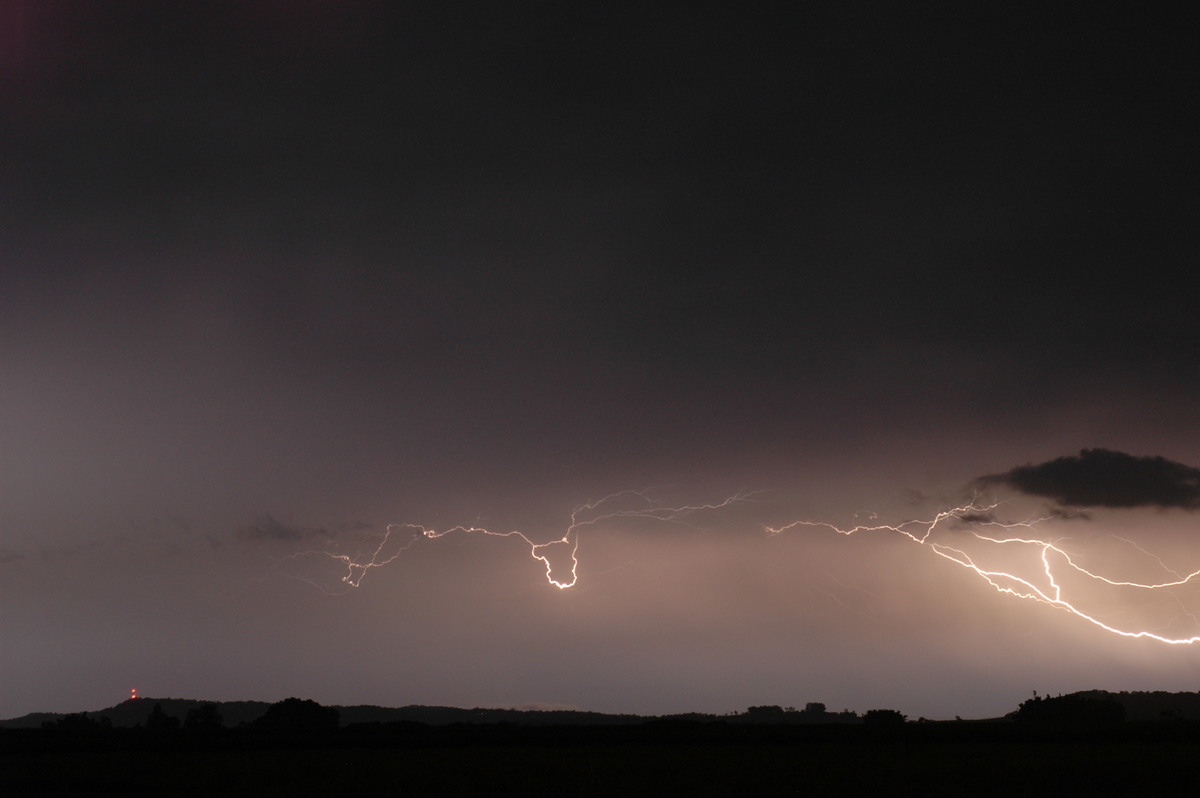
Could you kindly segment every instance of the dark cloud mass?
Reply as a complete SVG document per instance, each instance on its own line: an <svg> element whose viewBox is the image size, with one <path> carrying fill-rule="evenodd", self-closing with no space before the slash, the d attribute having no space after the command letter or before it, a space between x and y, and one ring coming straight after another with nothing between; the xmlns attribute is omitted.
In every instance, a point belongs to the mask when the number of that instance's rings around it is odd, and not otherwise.
<svg viewBox="0 0 1200 798"><path fill-rule="evenodd" d="M262 516L253 523L238 527L234 534L236 538L247 541L299 541L309 538L327 536L326 530L306 528L298 525L285 523L270 516Z"/></svg>
<svg viewBox="0 0 1200 798"><path fill-rule="evenodd" d="M990 523L996 520L995 514L991 512L973 512L963 514L956 519L964 525Z"/></svg>
<svg viewBox="0 0 1200 798"><path fill-rule="evenodd" d="M1146 507L1200 509L1200 470L1159 456L1135 456L1123 452L1097 448L1082 450L1078 456L1064 456L1041 464L1016 467L1004 473L985 477L979 481L984 484L1004 484L1027 494L1049 498L1064 505L1119 508Z"/></svg>

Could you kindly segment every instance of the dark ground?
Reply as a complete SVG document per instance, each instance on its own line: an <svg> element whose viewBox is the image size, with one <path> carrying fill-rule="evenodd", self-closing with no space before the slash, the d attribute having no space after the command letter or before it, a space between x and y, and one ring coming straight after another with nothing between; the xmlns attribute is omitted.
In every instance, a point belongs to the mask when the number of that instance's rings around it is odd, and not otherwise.
<svg viewBox="0 0 1200 798"><path fill-rule="evenodd" d="M427 727L416 724L368 725L341 729L331 734L255 734L243 729L210 735L152 734L142 729L77 736L18 729L0 732L0 793L15 796L54 793L73 795L393 795L480 795L499 791L530 795L590 796L595 795L862 794L886 791L906 795L1043 795L1069 790L1083 794L1190 795L1200 727L1188 722L1128 723L1099 727L964 723L910 723L896 728L739 726L717 723L683 723L628 727L523 728L504 725Z"/></svg>

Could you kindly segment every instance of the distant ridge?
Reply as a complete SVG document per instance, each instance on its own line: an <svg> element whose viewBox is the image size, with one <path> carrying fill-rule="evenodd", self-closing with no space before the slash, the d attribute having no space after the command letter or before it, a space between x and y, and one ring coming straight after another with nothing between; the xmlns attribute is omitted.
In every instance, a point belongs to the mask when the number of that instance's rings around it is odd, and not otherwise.
<svg viewBox="0 0 1200 798"><path fill-rule="evenodd" d="M272 703L261 701L239 701L217 702L192 699L158 698L141 697L127 700L106 709L80 713L32 713L12 719L0 720L0 728L39 728L45 723L58 721L72 714L83 715L92 720L108 719L113 728L131 728L145 723L155 705L160 705L165 715L183 720L189 710L208 704L217 704L225 726L232 727L251 722L264 714Z"/></svg>
<svg viewBox="0 0 1200 798"><path fill-rule="evenodd" d="M396 708L371 705L332 706L339 714L340 725L414 723L437 727L458 724L508 724L524 726L615 726L677 721L702 722L718 721L735 724L841 724L862 722L864 718L851 711L826 712L823 705L811 704L804 710L784 709L777 706L750 707L745 712L722 715L688 713L660 716L647 716L562 709L551 710L464 708L441 706L410 705ZM1 729L28 729L58 722L73 715L109 724L114 728L133 728L145 724L156 705L166 716L183 721L189 712L205 705L215 704L225 727L230 728L252 723L266 713L273 703L262 701L209 701L190 699L142 697L123 701L107 709L77 713L52 713L38 712L0 721ZM1091 690L1068 694L1081 699L1114 701L1124 708L1126 721L1178 720L1200 721L1200 692L1114 692Z"/></svg>
<svg viewBox="0 0 1200 798"><path fill-rule="evenodd" d="M745 713L720 716L700 713L685 713L662 716L643 716L632 714L612 714L580 710L554 709L550 710L465 708L441 706L412 705L396 708L370 705L332 706L338 712L341 726L359 724L416 723L434 726L457 724L510 724L526 726L615 726L667 721L724 721L736 723L835 723L858 722L860 718L853 712L830 713L814 704L819 710L785 710L779 707L751 707ZM215 704L225 727L235 727L253 722L265 714L272 704L260 701L213 702L194 699L140 697L126 700L112 707L92 712L74 713L95 721L106 721L114 728L131 728L145 724L155 706L160 706L164 715L183 721L190 711L207 704ZM69 717L71 713L32 713L19 717L0 721L0 728L36 728Z"/></svg>
<svg viewBox="0 0 1200 798"><path fill-rule="evenodd" d="M466 709L453 707L413 705L397 708L368 705L330 707L338 711L341 724L413 722L429 725L447 725L459 723L519 723L525 725L615 725L645 722L649 718L625 714L610 714L573 710ZM231 727L251 723L265 714L271 703L260 701L213 702L195 699L140 697L126 700L109 708L83 713L52 713L38 712L0 721L0 728L40 728L43 724L56 722L71 714L78 714L97 721L107 720L115 728L131 728L145 723L151 711L158 704L166 716L183 720L189 711L206 704L216 704L224 726Z"/></svg>
<svg viewBox="0 0 1200 798"><path fill-rule="evenodd" d="M1162 691L1113 692L1100 690L1090 690L1071 694L1086 699L1114 701L1124 707L1126 720L1135 721L1166 720L1200 720L1200 692L1179 692L1175 693Z"/></svg>

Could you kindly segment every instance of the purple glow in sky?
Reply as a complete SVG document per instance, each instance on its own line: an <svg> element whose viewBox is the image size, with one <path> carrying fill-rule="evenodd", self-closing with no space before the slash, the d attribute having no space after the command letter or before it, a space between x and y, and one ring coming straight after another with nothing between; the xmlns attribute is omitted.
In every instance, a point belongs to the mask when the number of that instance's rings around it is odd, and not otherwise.
<svg viewBox="0 0 1200 798"><path fill-rule="evenodd" d="M51 2L8 2L0 12L0 705L0 716L104 708L129 695L275 700L294 695L329 704L567 705L622 713L723 712L760 704L897 709L913 717L990 716L1011 710L1032 691L1195 689L1200 647L1118 636L1057 606L1007 595L945 552L965 551L989 572L1018 570L1040 589L1072 591L1104 625L1175 639L1200 632L1200 594L1186 577L1199 568L1196 298L1180 279L1197 263L1195 129L1189 61L1196 11L1077 12L905 4L588 8L551 4ZM972 502L999 507L948 520L925 545L886 529L840 536L836 530L925 519ZM1052 550L976 537L1030 519Z"/></svg>

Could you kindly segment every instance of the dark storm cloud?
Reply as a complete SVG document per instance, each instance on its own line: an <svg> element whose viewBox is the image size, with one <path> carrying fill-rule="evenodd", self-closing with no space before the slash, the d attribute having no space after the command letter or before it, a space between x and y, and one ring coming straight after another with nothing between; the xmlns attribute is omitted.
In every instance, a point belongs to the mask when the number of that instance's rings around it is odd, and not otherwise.
<svg viewBox="0 0 1200 798"><path fill-rule="evenodd" d="M259 518L253 523L239 527L234 534L236 538L248 541L297 541L315 537L327 536L327 532L322 529L306 528L298 525L285 523L267 515Z"/></svg>
<svg viewBox="0 0 1200 798"><path fill-rule="evenodd" d="M299 541L317 538L329 539L350 533L361 533L372 529L372 525L364 522L348 522L335 524L330 527L313 527L281 521L269 515L262 515L252 523L238 527L234 532L234 537L240 540L252 542L271 541Z"/></svg>
<svg viewBox="0 0 1200 798"><path fill-rule="evenodd" d="M638 381L641 397L693 388L720 371L743 405L754 397L836 377L873 393L878 361L926 369L949 339L981 358L1023 361L1023 371L1055 380L1068 360L1077 372L1133 363L1141 373L1187 374L1192 317L1186 295L1151 279L1115 291L1082 279L1069 263L1117 266L1132 259L1178 270L1193 241L1186 167L1168 152L1186 152L1194 133L1167 112L1186 105L1186 67L1172 48L1155 46L1135 81L1119 53L1130 34L1085 37L1067 59L1061 37L1079 27L1075 16L988 11L983 25L928 10L872 13L819 2L709 19L706 15L517 3L444 12L439 4L283 5L129 3L122 10L63 0L54 16L26 4L31 45L60 52L17 103L19 117L0 132L1 212L15 250L50 253L51 268L23 256L29 288L0 299L36 320L93 269L78 264L106 255L105 276L126 298L139 285L148 307L200 287L242 302L251 335L282 369L409 373L502 367L490 402L507 399L515 422L534 428L542 421L525 413L529 381L580 386L567 404L598 403L596 386L561 379L563 364L600 361ZM160 266L191 260L237 263L227 287L206 267L189 283ZM966 332L941 306L946 295L970 303L977 318ZM1162 196L1160 215L1145 215L1142 196ZM423 334L445 319L454 319L450 335ZM673 395L660 400L666 419L678 418ZM1005 273L1004 281L977 281L980 270ZM990 381L975 391L982 402L998 393ZM1028 47L1030 29L1055 45ZM730 415L765 418L753 405ZM1136 115L1117 98L1137 98ZM1083 284L1094 294L1073 303ZM1078 200L1088 212L1064 214Z"/></svg>
<svg viewBox="0 0 1200 798"><path fill-rule="evenodd" d="M966 524L981 523L989 523L995 521L995 514L990 512L971 512L958 517L959 521Z"/></svg>
<svg viewBox="0 0 1200 798"><path fill-rule="evenodd" d="M1003 473L982 477L978 482L985 485L994 484L1006 485L1029 495L1045 497L1067 506L1092 506L1117 508L1146 507L1200 509L1200 470L1159 456L1140 457L1117 451L1102 449L1085 449L1077 456L1064 456L1041 464L1020 466Z"/></svg>
<svg viewBox="0 0 1200 798"><path fill-rule="evenodd" d="M1050 517L1063 521L1080 520L1087 521L1092 519L1092 514L1085 510L1074 508L1057 506L1048 508L1048 513Z"/></svg>

